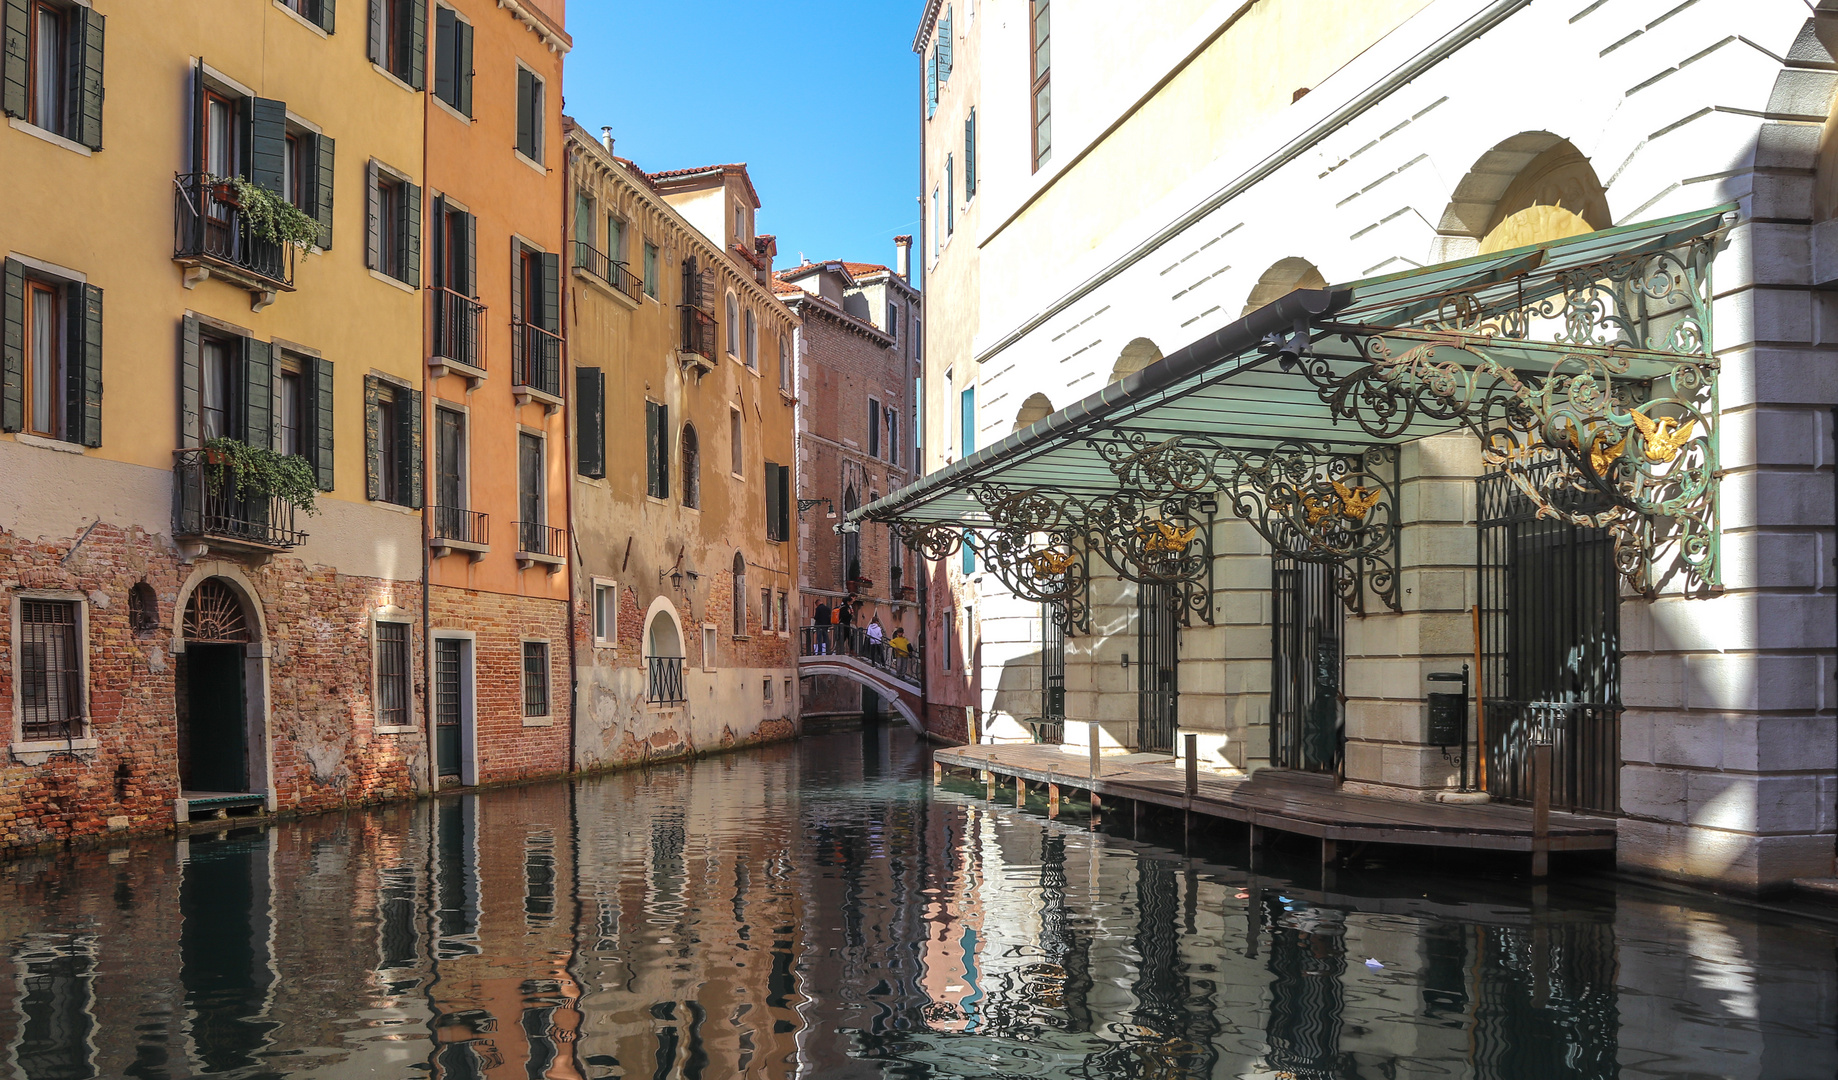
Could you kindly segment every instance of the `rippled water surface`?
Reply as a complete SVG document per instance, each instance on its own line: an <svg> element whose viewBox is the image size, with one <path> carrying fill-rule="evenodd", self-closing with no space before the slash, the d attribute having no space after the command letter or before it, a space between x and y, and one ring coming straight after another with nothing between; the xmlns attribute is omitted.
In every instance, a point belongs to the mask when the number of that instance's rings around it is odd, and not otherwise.
<svg viewBox="0 0 1838 1080"><path fill-rule="evenodd" d="M0 1073L33 1080L97 1077L743 1077L1832 1077L1838 1074L1838 953L1829 927L1642 888L1570 882L1543 889L1469 868L1434 879L1358 862L1327 885L1304 861L1246 871L1230 839L1193 857L1000 805L967 788L932 790L927 749L903 731L878 728L641 773L447 798L178 842L166 839L0 865L0 943L11 953L0 994Z"/></svg>

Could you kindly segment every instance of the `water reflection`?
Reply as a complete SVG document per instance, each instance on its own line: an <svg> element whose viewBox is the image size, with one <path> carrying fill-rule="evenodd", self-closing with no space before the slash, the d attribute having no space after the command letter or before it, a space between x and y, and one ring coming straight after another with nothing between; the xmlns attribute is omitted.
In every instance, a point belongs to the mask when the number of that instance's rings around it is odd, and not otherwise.
<svg viewBox="0 0 1838 1080"><path fill-rule="evenodd" d="M901 731L878 727L761 752L585 782L460 796L182 842L156 841L0 865L0 937L11 957L10 994L0 1001L0 1072L24 1080L214 1076L713 1080L728 1077L1383 1077L1831 1076L1838 1072L1838 981L1832 933L1629 887L1552 886L1547 895L1508 880L1430 881L1378 868L1323 894L1309 871L1260 875L992 806L971 790L931 792L926 749Z"/></svg>

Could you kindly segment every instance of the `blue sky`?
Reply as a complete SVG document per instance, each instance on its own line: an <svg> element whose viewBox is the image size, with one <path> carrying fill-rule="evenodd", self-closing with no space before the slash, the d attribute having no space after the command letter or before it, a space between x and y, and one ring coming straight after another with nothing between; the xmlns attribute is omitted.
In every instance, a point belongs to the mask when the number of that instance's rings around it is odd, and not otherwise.
<svg viewBox="0 0 1838 1080"><path fill-rule="evenodd" d="M565 110L591 132L612 126L617 152L651 172L724 162L746 162L762 203L757 229L778 236L780 269L795 263L801 250L808 258L893 263L893 235L917 232L917 58L911 50L921 0L676 0L662 4L629 0L572 0L566 16L575 47L566 59Z"/></svg>

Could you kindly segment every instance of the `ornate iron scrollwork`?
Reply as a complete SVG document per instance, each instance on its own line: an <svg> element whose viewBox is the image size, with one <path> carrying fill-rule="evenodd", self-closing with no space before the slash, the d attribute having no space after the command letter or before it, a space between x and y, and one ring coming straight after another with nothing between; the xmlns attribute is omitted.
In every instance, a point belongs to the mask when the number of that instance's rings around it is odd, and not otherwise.
<svg viewBox="0 0 1838 1080"><path fill-rule="evenodd" d="M901 525L902 542L925 559L937 562L957 554L967 544L982 562L1018 598L1056 606L1069 632L1090 632L1089 576L1085 558L1073 535L1066 530L1028 530L993 521L989 523Z"/></svg>

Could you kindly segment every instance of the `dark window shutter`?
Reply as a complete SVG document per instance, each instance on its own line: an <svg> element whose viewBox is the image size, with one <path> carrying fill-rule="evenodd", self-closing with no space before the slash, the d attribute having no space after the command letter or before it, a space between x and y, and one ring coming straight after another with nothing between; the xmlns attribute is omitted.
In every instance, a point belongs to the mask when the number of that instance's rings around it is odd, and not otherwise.
<svg viewBox="0 0 1838 1080"><path fill-rule="evenodd" d="M417 90L425 89L425 75L427 56L427 25L428 19L427 0L407 0L408 36L409 57L406 82Z"/></svg>
<svg viewBox="0 0 1838 1080"><path fill-rule="evenodd" d="M206 84L203 61L201 57L194 66L192 84L192 135L191 148L192 167L199 172L206 172L205 151L206 102Z"/></svg>
<svg viewBox="0 0 1838 1080"><path fill-rule="evenodd" d="M777 529L779 517L779 488L777 482L778 465L768 461L765 465L766 535L767 540L778 540Z"/></svg>
<svg viewBox="0 0 1838 1080"><path fill-rule="evenodd" d="M952 68L952 9L947 7L944 18L939 25L937 51L938 80L941 84L949 79Z"/></svg>
<svg viewBox="0 0 1838 1080"><path fill-rule="evenodd" d="M535 91L535 79L531 72L519 67L517 73L518 78L517 99L517 150L534 159L534 135L532 99Z"/></svg>
<svg viewBox="0 0 1838 1080"><path fill-rule="evenodd" d="M659 487L658 430L660 422L658 411L660 407L655 403L646 401L647 493L653 497L659 497Z"/></svg>
<svg viewBox="0 0 1838 1080"><path fill-rule="evenodd" d="M313 441L310 445L319 488L326 491L334 490L334 410L335 398L334 367L331 361L314 358L310 364L311 384L309 401L312 412Z"/></svg>
<svg viewBox="0 0 1838 1080"><path fill-rule="evenodd" d="M457 290L470 297L476 295L476 219L474 215L467 213L463 215L465 249L458 268L464 273Z"/></svg>
<svg viewBox="0 0 1838 1080"><path fill-rule="evenodd" d="M102 149L102 116L104 92L104 16L90 8L76 7L71 10L75 59L73 75L76 83L75 107L74 111L77 127L74 140L94 150Z"/></svg>
<svg viewBox="0 0 1838 1080"><path fill-rule="evenodd" d="M319 8L316 23L329 34L335 33L336 21L336 9L335 0L319 0Z"/></svg>
<svg viewBox="0 0 1838 1080"><path fill-rule="evenodd" d="M380 461L379 450L383 434L380 429L379 381L373 376L366 376L364 393L365 425L366 495L371 500L379 500L382 496L382 480L379 470Z"/></svg>
<svg viewBox="0 0 1838 1080"><path fill-rule="evenodd" d="M577 381L576 396L578 473L596 479L605 477L605 382L603 370L597 367L578 367L576 371Z"/></svg>
<svg viewBox="0 0 1838 1080"><path fill-rule="evenodd" d="M181 324L181 378L180 382L181 404L181 446L193 448L201 446L201 335L199 321L194 316L185 316Z"/></svg>
<svg viewBox="0 0 1838 1080"><path fill-rule="evenodd" d="M284 176L286 168L286 104L280 101L260 98L244 99L242 108L244 125L243 156L244 173L252 182L278 195L284 190Z"/></svg>
<svg viewBox="0 0 1838 1080"><path fill-rule="evenodd" d="M421 245L423 224L421 214L421 189L416 185L405 182L401 185L404 195L404 208L401 216L403 281L412 286L419 287L421 283Z"/></svg>
<svg viewBox="0 0 1838 1080"><path fill-rule="evenodd" d="M926 63L926 118L931 118L935 111L938 99L938 77L937 54L936 49L928 51Z"/></svg>
<svg viewBox="0 0 1838 1080"><path fill-rule="evenodd" d="M387 6L387 0L369 0L369 60L386 68L391 68L385 48L387 40L387 34L385 24L385 10Z"/></svg>
<svg viewBox="0 0 1838 1080"><path fill-rule="evenodd" d="M559 317L560 307L559 301L560 256L556 253L542 253L539 257L543 291L539 310L543 328L553 333L560 333Z"/></svg>
<svg viewBox="0 0 1838 1080"><path fill-rule="evenodd" d="M447 262L449 258L448 214L444 195L435 195L430 214L429 245L429 285L435 287L444 286L449 280Z"/></svg>
<svg viewBox="0 0 1838 1080"><path fill-rule="evenodd" d="M395 394L399 429L398 456L401 472L400 489L406 505L412 508L422 508L424 481L422 392L397 388Z"/></svg>
<svg viewBox="0 0 1838 1080"><path fill-rule="evenodd" d="M880 455L880 403L872 397L867 402L867 418L868 422L867 443L869 457L877 459Z"/></svg>
<svg viewBox="0 0 1838 1080"><path fill-rule="evenodd" d="M28 37L30 7L26 0L4 0L4 49L3 70L0 74L0 102L6 114L24 118L27 113L27 85L29 72ZM6 430L18 430L12 426Z"/></svg>
<svg viewBox="0 0 1838 1080"><path fill-rule="evenodd" d="M472 116L473 58L473 43L474 29L469 23L459 23L457 36L458 46L456 75L458 90L458 110L468 117Z"/></svg>
<svg viewBox="0 0 1838 1080"><path fill-rule="evenodd" d="M793 497L791 480L793 468L789 465L780 465L777 476L778 504L778 523L779 539L788 541L790 537L790 526Z"/></svg>
<svg viewBox="0 0 1838 1080"><path fill-rule="evenodd" d="M101 441L103 294L99 287L73 283L66 287L66 310L68 314L66 390L67 410L67 430L69 440L89 447L100 447Z"/></svg>
<svg viewBox="0 0 1838 1080"><path fill-rule="evenodd" d="M966 198L974 195L976 186L976 111L973 105L968 111L965 123L965 137L964 144L965 160L965 194Z"/></svg>
<svg viewBox="0 0 1838 1080"><path fill-rule="evenodd" d="M25 309L23 265L9 258L4 263L3 321L0 325L0 429L11 432L22 430L24 409ZM7 10L11 19L12 9L10 3Z"/></svg>
<svg viewBox="0 0 1838 1080"><path fill-rule="evenodd" d="M272 346L267 342L247 338L243 340L244 350L243 440L251 446L272 449L274 435L273 423L274 369Z"/></svg>
<svg viewBox="0 0 1838 1080"><path fill-rule="evenodd" d="M458 18L451 8L441 7L436 10L436 30L434 48L434 94L450 105L457 101L456 71Z"/></svg>
<svg viewBox="0 0 1838 1080"><path fill-rule="evenodd" d="M367 163L366 174L367 235L367 266L371 269L380 270L383 266L383 238L381 234L381 211L378 166L373 160Z"/></svg>
<svg viewBox="0 0 1838 1080"><path fill-rule="evenodd" d="M525 282L525 269L523 263L523 249L520 242L514 239L511 242L512 265L511 270L511 315L513 320L522 321L526 310L524 294ZM514 340L513 350L521 346Z"/></svg>
<svg viewBox="0 0 1838 1080"><path fill-rule="evenodd" d="M322 250L330 250L332 246L333 230L335 140L322 134L312 139L315 182L312 205L319 228L317 243Z"/></svg>

